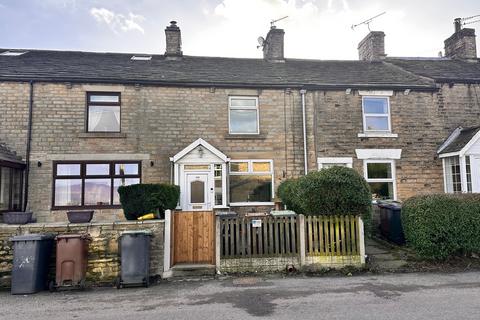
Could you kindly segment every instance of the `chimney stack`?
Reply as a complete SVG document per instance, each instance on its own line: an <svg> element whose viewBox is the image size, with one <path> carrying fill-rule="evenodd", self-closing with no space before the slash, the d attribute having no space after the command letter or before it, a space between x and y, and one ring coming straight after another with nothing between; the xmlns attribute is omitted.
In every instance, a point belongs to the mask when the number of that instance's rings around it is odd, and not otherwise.
<svg viewBox="0 0 480 320"><path fill-rule="evenodd" d="M283 29L278 29L274 26L272 26L267 35L265 41L263 45L263 56L265 60L273 62L284 62L284 35L285 33Z"/></svg>
<svg viewBox="0 0 480 320"><path fill-rule="evenodd" d="M467 28L462 29L462 23L461 18L456 18L454 21L455 30L454 34L444 41L445 49L445 56L449 58L466 59L477 59L475 29Z"/></svg>
<svg viewBox="0 0 480 320"><path fill-rule="evenodd" d="M371 31L359 44L358 46L359 60L372 61L378 61L386 57L385 50L384 39L385 35L383 31Z"/></svg>
<svg viewBox="0 0 480 320"><path fill-rule="evenodd" d="M172 59L176 59L181 58L183 54L181 48L181 33L180 29L177 25L177 21L171 21L169 26L167 26L165 30L166 40L166 48L165 57Z"/></svg>

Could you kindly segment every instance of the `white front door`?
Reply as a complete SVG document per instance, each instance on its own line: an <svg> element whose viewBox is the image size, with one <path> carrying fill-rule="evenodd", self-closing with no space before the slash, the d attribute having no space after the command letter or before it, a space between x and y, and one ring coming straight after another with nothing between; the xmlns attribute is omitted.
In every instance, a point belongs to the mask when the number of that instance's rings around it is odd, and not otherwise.
<svg viewBox="0 0 480 320"><path fill-rule="evenodd" d="M211 210L210 191L208 178L210 173L204 172L200 173L186 172L185 171L186 210L190 211L199 210Z"/></svg>

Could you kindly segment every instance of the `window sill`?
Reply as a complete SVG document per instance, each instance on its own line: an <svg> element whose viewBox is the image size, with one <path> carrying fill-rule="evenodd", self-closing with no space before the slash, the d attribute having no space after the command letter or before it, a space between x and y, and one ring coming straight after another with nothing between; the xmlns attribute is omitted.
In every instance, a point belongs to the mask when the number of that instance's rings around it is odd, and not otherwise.
<svg viewBox="0 0 480 320"><path fill-rule="evenodd" d="M80 138L126 138L126 133L112 132L87 132L85 133L81 133L77 136Z"/></svg>
<svg viewBox="0 0 480 320"><path fill-rule="evenodd" d="M369 132L365 133L358 133L358 135L357 136L361 138L370 138L374 137L383 138L398 138L398 134L391 133L373 132Z"/></svg>
<svg viewBox="0 0 480 320"><path fill-rule="evenodd" d="M266 135L264 134L226 134L225 137L226 140L264 140L266 139Z"/></svg>
<svg viewBox="0 0 480 320"><path fill-rule="evenodd" d="M238 202L236 203L230 203L230 207L249 206L272 206L276 204L273 202Z"/></svg>

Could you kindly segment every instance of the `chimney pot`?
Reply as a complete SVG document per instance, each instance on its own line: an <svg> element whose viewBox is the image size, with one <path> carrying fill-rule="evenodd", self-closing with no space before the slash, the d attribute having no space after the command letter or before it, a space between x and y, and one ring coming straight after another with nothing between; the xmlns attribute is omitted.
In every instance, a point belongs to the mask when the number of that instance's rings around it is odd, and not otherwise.
<svg viewBox="0 0 480 320"><path fill-rule="evenodd" d="M175 20L170 21L170 25L166 27L165 31L166 39L166 49L165 56L170 59L177 59L181 58L183 54L181 48L181 33L180 29L177 25L177 23Z"/></svg>
<svg viewBox="0 0 480 320"><path fill-rule="evenodd" d="M385 34L381 31L372 31L359 43L358 47L359 59L367 61L377 61L386 58L384 40Z"/></svg>
<svg viewBox="0 0 480 320"><path fill-rule="evenodd" d="M263 47L263 56L265 60L273 62L284 62L284 33L285 33L283 29L278 29L274 26L272 26L266 37Z"/></svg>
<svg viewBox="0 0 480 320"><path fill-rule="evenodd" d="M475 29L467 28L462 29L461 18L456 18L454 21L455 30L454 34L444 41L445 51L445 56L449 58L466 59L466 60L473 59L477 59L476 44L476 40Z"/></svg>

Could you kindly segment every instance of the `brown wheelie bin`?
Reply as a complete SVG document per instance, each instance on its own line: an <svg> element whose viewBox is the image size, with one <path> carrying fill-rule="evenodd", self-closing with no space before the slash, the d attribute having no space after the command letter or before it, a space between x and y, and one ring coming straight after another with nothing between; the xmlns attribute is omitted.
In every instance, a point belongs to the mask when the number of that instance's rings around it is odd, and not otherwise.
<svg viewBox="0 0 480 320"><path fill-rule="evenodd" d="M56 275L55 282L51 282L49 287L50 291L54 291L57 288L77 288L84 289L86 285L86 276L88 257L88 248L91 237L87 234L65 234L56 236Z"/></svg>

